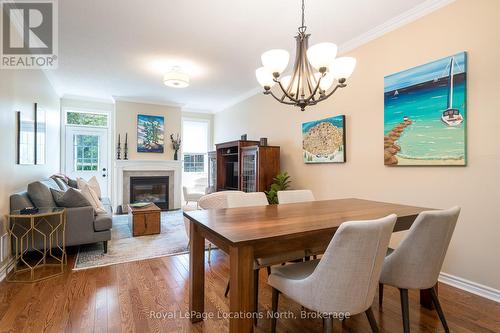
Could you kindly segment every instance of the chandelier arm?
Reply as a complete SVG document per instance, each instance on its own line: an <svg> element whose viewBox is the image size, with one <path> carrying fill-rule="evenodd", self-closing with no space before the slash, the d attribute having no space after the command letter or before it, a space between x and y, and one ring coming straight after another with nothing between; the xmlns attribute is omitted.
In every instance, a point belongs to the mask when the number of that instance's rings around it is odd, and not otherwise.
<svg viewBox="0 0 500 333"><path fill-rule="evenodd" d="M308 103L312 100L315 100L314 97L316 94L320 86L321 79L324 77L322 75L318 80L317 84L314 90L311 95L306 101L306 103Z"/></svg>
<svg viewBox="0 0 500 333"><path fill-rule="evenodd" d="M284 88L279 80L275 80L275 82L277 82L280 88L286 97L288 98L295 103L299 101L298 100L289 95L287 92ZM292 82L291 80L290 85Z"/></svg>
<svg viewBox="0 0 500 333"><path fill-rule="evenodd" d="M290 105L296 105L296 103L294 102L289 102L282 100L275 96L275 94L273 92L269 91L268 94L270 95L279 102L283 104Z"/></svg>
<svg viewBox="0 0 500 333"><path fill-rule="evenodd" d="M333 95L338 89L339 88L343 88L347 86L348 85L341 83L343 84L338 83L340 84L337 84L335 88L329 93L323 97L318 100L321 101L326 99Z"/></svg>

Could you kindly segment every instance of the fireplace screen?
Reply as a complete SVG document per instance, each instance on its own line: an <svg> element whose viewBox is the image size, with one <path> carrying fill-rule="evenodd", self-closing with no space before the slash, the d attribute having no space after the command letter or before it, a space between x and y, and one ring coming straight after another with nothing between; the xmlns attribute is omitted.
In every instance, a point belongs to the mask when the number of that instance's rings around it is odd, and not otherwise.
<svg viewBox="0 0 500 333"><path fill-rule="evenodd" d="M153 176L149 177L130 177L130 203L154 202L161 210L168 210L169 186L169 177L162 177Z"/></svg>

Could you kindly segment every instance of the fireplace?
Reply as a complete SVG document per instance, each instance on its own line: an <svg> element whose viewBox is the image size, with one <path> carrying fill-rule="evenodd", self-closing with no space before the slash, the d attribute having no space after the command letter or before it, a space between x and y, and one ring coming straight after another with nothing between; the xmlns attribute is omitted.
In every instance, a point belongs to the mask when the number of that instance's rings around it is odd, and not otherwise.
<svg viewBox="0 0 500 333"><path fill-rule="evenodd" d="M140 177L130 177L130 203L147 202L154 202L161 210L169 210L169 177L159 176L142 176Z"/></svg>

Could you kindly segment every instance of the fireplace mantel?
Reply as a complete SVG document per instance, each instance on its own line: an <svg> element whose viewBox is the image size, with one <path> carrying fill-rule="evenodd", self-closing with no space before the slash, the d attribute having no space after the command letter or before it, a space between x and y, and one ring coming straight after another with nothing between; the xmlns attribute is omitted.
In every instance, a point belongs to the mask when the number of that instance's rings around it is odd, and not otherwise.
<svg viewBox="0 0 500 333"><path fill-rule="evenodd" d="M113 198L114 207L124 204L124 193L123 189L124 185L124 172L129 171L133 171L136 175L143 171L149 174L152 172L166 172L173 173L173 209L181 209L181 203L182 163L181 161L167 160L118 160L114 162L114 175L115 179L113 189L114 193Z"/></svg>

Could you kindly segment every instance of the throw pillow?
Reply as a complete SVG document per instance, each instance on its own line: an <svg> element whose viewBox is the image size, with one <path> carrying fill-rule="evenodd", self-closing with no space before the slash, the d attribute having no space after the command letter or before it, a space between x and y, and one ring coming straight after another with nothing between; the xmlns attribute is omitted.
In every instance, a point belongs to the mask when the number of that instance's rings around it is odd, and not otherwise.
<svg viewBox="0 0 500 333"><path fill-rule="evenodd" d="M90 178L87 183L94 191L97 195L100 200L102 198L102 194L99 183L96 177L94 176Z"/></svg>
<svg viewBox="0 0 500 333"><path fill-rule="evenodd" d="M40 208L49 207L56 207L56 203L53 199L50 188L59 188L54 182L54 186L48 186L51 185L46 182L41 181L37 181L29 184L27 189L28 195L30 199L36 207Z"/></svg>
<svg viewBox="0 0 500 333"><path fill-rule="evenodd" d="M82 190L85 185L88 185L87 180L86 182L83 178L77 177L76 180L77 184L77 188L81 190Z"/></svg>
<svg viewBox="0 0 500 333"><path fill-rule="evenodd" d="M94 209L97 215L98 214L106 214L107 212L104 207L102 203L99 199L97 195L91 187L85 184L81 190L81 191L83 195L90 203Z"/></svg>
<svg viewBox="0 0 500 333"><path fill-rule="evenodd" d="M68 190L69 186L68 185L63 179L56 176L52 176L51 178L55 181L61 190L64 191Z"/></svg>
<svg viewBox="0 0 500 333"><path fill-rule="evenodd" d="M59 191L51 188L52 195L54 200L59 207L67 207L65 208L80 207L91 206L90 202L86 198L79 190L70 188L66 191Z"/></svg>

